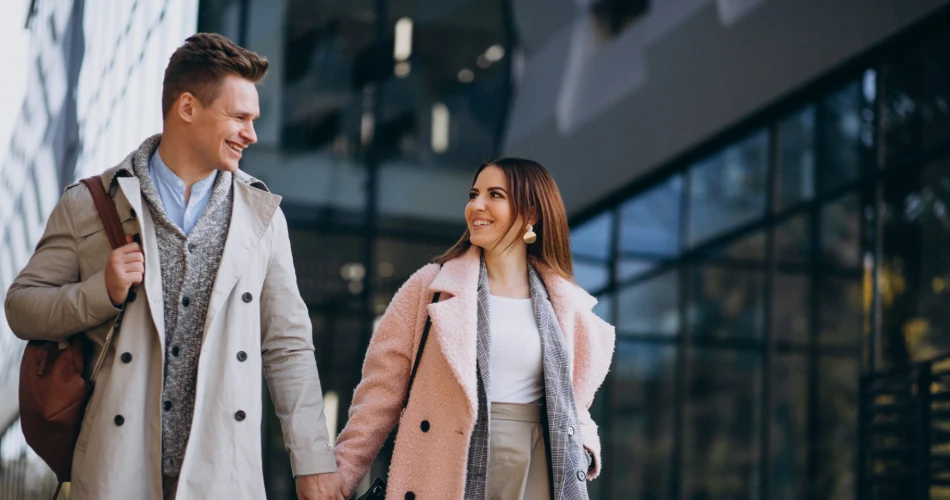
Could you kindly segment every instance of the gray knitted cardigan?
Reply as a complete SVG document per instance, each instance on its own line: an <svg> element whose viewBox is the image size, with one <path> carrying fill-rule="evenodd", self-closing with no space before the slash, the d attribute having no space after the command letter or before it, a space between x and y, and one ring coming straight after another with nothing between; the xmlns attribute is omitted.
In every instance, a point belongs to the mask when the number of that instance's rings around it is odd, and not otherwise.
<svg viewBox="0 0 950 500"><path fill-rule="evenodd" d="M155 235L160 255L165 327L165 360L162 405L162 470L164 475L174 477L179 474L191 429L195 400L198 362L204 323L230 223L233 204L232 173L218 172L208 204L191 232L187 235L166 216L159 194L149 175L149 159L158 147L161 137L160 133L146 140L132 158L134 173L139 180L143 197L154 221Z"/></svg>

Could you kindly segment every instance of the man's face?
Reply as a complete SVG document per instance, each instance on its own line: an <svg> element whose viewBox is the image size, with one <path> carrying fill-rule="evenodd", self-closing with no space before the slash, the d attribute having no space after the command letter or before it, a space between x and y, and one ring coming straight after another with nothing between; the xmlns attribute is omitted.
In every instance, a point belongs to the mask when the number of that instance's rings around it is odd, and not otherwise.
<svg viewBox="0 0 950 500"><path fill-rule="evenodd" d="M216 170L232 172L238 169L243 150L258 141L253 123L260 116L258 93L253 82L235 75L228 75L219 84L216 98L211 102L204 105L195 99L190 131L191 146L196 154L208 167Z"/></svg>

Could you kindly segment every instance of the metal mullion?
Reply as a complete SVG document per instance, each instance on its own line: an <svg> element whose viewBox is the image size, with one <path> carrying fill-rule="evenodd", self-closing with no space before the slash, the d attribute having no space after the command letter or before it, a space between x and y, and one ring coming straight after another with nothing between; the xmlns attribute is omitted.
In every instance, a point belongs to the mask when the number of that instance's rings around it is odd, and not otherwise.
<svg viewBox="0 0 950 500"><path fill-rule="evenodd" d="M821 346L822 354L822 358L854 358L856 352L860 349L853 347L829 345L827 346ZM775 341L775 352L783 354L792 354L802 356L808 356L809 346L785 341Z"/></svg>
<svg viewBox="0 0 950 500"><path fill-rule="evenodd" d="M874 184L874 199L873 216L875 232L874 237L873 250L872 291L872 329L870 342L871 346L868 361L868 372L875 372L881 365L882 359L881 343L883 332L883 305L880 284L882 278L883 244L883 219L882 215L885 201L883 186L885 181L882 173L886 167L886 145L884 129L881 118L886 105L883 95L886 90L885 80L883 76L885 69L882 64L876 73L875 118L875 158L876 174L880 176Z"/></svg>
<svg viewBox="0 0 950 500"><path fill-rule="evenodd" d="M609 257L609 268L608 285L606 294L610 296L612 303L609 320L611 324L615 326L619 324L619 300L617 296L617 273L619 268L620 242L620 212L619 205L610 209L613 213L610 238ZM616 430L613 425L612 417L616 414L612 394L614 378L617 372L612 370L610 376L606 377L601 391L605 400L603 404L605 411L601 418L605 433L608 437L602 451L601 457L613 457L614 445L614 435ZM603 478L602 497L608 499L615 497L614 479L615 475L612 468L602 468L602 474ZM617 342L618 346L621 341L618 334Z"/></svg>
<svg viewBox="0 0 950 500"><path fill-rule="evenodd" d="M630 342L659 345L675 345L678 341L677 336L660 333L624 332L617 332L617 343L626 342Z"/></svg>
<svg viewBox="0 0 950 500"><path fill-rule="evenodd" d="M681 258L678 265L679 293L679 330L677 340L677 361L674 390L674 422L673 449L670 479L670 499L685 499L686 488L681 488L684 479L683 475L685 420L685 406L688 395L688 381L689 371L687 350L689 345L687 340L689 336L688 311L691 295L690 279L691 267L685 255L687 248L689 223L690 197L692 178L692 172L687 168L683 173L683 189L680 196L679 245Z"/></svg>
<svg viewBox="0 0 950 500"><path fill-rule="evenodd" d="M818 405L819 380L818 373L818 342L820 322L818 309L820 305L819 296L821 290L819 281L820 277L821 245L820 219L824 182L821 174L825 162L824 139L827 114L824 100L819 99L816 105L815 135L816 167L815 186L816 198L808 210L809 224L809 271L808 324L809 339L807 360L808 370L807 377L808 401L806 433L808 437L807 448L807 498L814 499L818 498L815 486L817 484L820 428Z"/></svg>
<svg viewBox="0 0 950 500"><path fill-rule="evenodd" d="M780 144L781 138L778 132L778 126L774 123L770 126L769 155L766 201L767 211L766 218L768 222L766 231L764 276L764 302L763 321L765 346L761 378L763 382L762 391L762 427L760 431L760 468L762 475L760 483L760 498L767 500L771 499L771 486L772 472L771 453L772 393L771 389L772 373L772 365L775 351L774 334L772 326L772 289L774 281L776 256L775 237L775 225L772 219L777 203L777 195L779 187L779 170L781 166Z"/></svg>

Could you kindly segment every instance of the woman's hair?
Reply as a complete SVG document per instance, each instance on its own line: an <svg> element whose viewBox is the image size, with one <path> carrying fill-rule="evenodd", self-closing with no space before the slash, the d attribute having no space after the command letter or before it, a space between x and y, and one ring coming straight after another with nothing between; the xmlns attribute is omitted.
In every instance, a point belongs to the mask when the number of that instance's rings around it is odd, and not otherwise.
<svg viewBox="0 0 950 500"><path fill-rule="evenodd" d="M559 190L553 178L547 170L538 163L530 160L515 158L505 158L485 162L478 167L473 178L473 186L482 170L493 165L502 170L507 180L511 213L511 218L504 233L506 236L520 216L523 220L534 219L533 229L537 236L536 242L527 246L527 254L534 257L564 278L573 281L573 272L567 216ZM470 241L470 231L466 229L460 240L447 251L432 261L441 264L463 255L472 245Z"/></svg>

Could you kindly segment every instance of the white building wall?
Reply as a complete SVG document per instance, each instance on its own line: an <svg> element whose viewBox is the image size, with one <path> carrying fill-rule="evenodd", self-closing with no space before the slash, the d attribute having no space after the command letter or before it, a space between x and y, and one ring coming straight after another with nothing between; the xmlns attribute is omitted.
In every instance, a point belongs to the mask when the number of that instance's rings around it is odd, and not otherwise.
<svg viewBox="0 0 950 500"><path fill-rule="evenodd" d="M10 141L8 150L0 165L0 303L4 300L7 288L28 260L65 185L117 164L146 137L161 130L161 94L163 71L172 52L197 30L198 0L38 0L31 24L28 87L11 137L0 137L0 141ZM45 464L29 450L15 421L19 362L24 344L11 333L4 313L0 315L0 466L25 459L29 462L24 491L41 491L49 486L51 478ZM78 82L74 76L78 64Z"/></svg>
<svg viewBox="0 0 950 500"><path fill-rule="evenodd" d="M77 90L77 102L82 150L76 170L76 179L100 172L118 163L147 137L162 130L161 95L164 69L170 56L197 28L198 0L86 0L86 14L83 21L87 47ZM123 9L124 4L133 6Z"/></svg>

